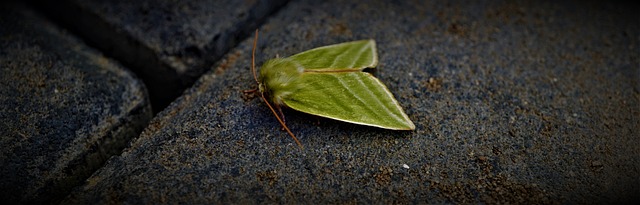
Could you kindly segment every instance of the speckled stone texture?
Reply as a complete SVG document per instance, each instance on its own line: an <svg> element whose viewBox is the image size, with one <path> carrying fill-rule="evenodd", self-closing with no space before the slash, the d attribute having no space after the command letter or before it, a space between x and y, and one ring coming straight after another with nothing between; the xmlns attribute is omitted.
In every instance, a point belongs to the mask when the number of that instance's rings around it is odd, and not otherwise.
<svg viewBox="0 0 640 205"><path fill-rule="evenodd" d="M132 137L137 137L152 117L151 109L144 85L129 72L52 24L23 5L0 2L0 148L0 200L4 204L37 204L58 202L68 194L73 187L80 185L111 156L119 154Z"/></svg>
<svg viewBox="0 0 640 205"><path fill-rule="evenodd" d="M137 1L123 0L62 0L60 1L41 1L36 4L43 11L82 37L93 45L122 62L141 77L149 89L150 96L155 110L160 111L178 96L227 52L257 27L269 15L286 3L286 0L207 0L173 1L141 0Z"/></svg>
<svg viewBox="0 0 640 205"><path fill-rule="evenodd" d="M350 124L285 110L288 125L306 147L299 149L260 99L241 91L256 87L249 68L252 39L247 39L229 53L181 97L156 117L142 135L120 156L112 159L66 199L65 203L89 204L130 203L272 203L459 203L564 204L638 202L640 190L639 106L640 96L639 73L640 21L633 6L612 3L564 2L461 1L457 2L404 1L400 2L372 1L292 1L262 27L257 52L257 65L277 55L288 56L311 48L352 40L371 38L377 41L380 63L374 73L391 91L417 126L414 132L392 131Z"/></svg>

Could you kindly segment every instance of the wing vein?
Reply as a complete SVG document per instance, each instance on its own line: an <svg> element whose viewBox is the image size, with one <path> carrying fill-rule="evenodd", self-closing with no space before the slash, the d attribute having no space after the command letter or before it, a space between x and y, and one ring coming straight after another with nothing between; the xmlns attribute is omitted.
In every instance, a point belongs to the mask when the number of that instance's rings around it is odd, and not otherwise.
<svg viewBox="0 0 640 205"><path fill-rule="evenodd" d="M342 62L342 59L346 56L348 56L350 47L345 47L345 48L336 53L334 60L333 58L332 64L328 67L332 68L335 68L336 64ZM347 68L349 68L348 66Z"/></svg>
<svg viewBox="0 0 640 205"><path fill-rule="evenodd" d="M404 120L395 114L397 114L398 113L392 111L388 106L389 102L382 102L380 98L373 93L374 90L376 93L380 93L381 88L382 90L382 95L386 95L386 99L393 96L389 96L384 90L384 87L380 87L381 85L376 86L372 86L368 85L362 81L361 77L358 77L357 80L361 85L365 87L372 92L366 92L364 93L368 93L371 98L374 99L377 104L383 108L385 112L390 114L399 122L403 122ZM372 80L376 83L377 83L376 80ZM369 77L365 75L364 75L364 77Z"/></svg>
<svg viewBox="0 0 640 205"><path fill-rule="evenodd" d="M366 113L372 113L374 114L376 118L380 119L380 114L374 110L369 106L368 107L366 102L362 97L364 96L361 96L356 93L351 89L350 88L352 87L347 86L345 82L341 79L343 78L336 78L344 89L352 96L356 99L357 99L358 103L360 106L357 107L362 108L363 108L369 112ZM353 73L349 73L345 75L347 75L351 76L355 75L356 80L358 76L358 75ZM356 113L361 115L363 113ZM368 122L366 123L370 123L372 122Z"/></svg>
<svg viewBox="0 0 640 205"><path fill-rule="evenodd" d="M353 60L349 66L351 68L363 59L364 54L366 54L366 52L369 46L368 45L370 44L365 44L365 46L363 46L358 50L356 59L354 61Z"/></svg>

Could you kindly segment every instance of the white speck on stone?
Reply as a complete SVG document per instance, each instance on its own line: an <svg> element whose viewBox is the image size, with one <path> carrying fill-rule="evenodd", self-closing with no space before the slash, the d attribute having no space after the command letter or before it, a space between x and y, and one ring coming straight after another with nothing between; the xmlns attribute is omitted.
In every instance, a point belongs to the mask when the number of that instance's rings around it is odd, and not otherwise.
<svg viewBox="0 0 640 205"><path fill-rule="evenodd" d="M407 169L411 168L406 164L403 164L402 167L406 169Z"/></svg>

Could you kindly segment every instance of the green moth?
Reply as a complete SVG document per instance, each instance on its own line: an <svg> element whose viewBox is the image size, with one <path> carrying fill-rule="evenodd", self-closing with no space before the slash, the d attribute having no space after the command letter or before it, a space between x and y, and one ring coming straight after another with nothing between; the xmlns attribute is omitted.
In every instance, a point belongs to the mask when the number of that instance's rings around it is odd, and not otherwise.
<svg viewBox="0 0 640 205"><path fill-rule="evenodd" d="M415 126L405 113L392 94L382 82L371 74L362 71L366 68L374 68L378 63L376 45L374 40L365 40L355 41L320 47L305 51L286 58L277 58L266 61L262 66L258 77L255 70L255 49L259 31L256 30L252 55L252 69L258 88L247 92L258 92L283 127L301 148L303 146L285 124L281 107L288 107L301 112L356 124L365 125L394 130L414 130ZM269 104L267 96L274 105Z"/></svg>

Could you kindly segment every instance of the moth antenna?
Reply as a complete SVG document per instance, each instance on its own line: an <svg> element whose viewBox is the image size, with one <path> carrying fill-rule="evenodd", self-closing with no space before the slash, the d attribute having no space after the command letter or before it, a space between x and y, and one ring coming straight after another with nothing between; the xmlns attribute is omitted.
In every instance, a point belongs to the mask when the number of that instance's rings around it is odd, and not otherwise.
<svg viewBox="0 0 640 205"><path fill-rule="evenodd" d="M257 42L258 36L258 29L256 29L255 34L253 45L252 52L252 59L251 66L254 78L257 84L259 84L259 83L256 72L255 65L255 54Z"/></svg>
<svg viewBox="0 0 640 205"><path fill-rule="evenodd" d="M272 106L267 100L261 92L260 95L264 101L270 109L278 121L284 128L287 132L294 140L301 149L305 149L304 148L297 138L295 136L289 129L284 122L279 116L275 110Z"/></svg>
<svg viewBox="0 0 640 205"><path fill-rule="evenodd" d="M294 140L301 149L305 149L304 148L297 138L295 136L289 129L284 122L277 113L264 96L264 94L260 92L260 96L270 109L278 121L283 127L287 132ZM252 51L251 70L252 68L253 75L255 80L258 85L259 83L255 67L255 52L257 45L258 33L258 29L256 29L255 34Z"/></svg>

